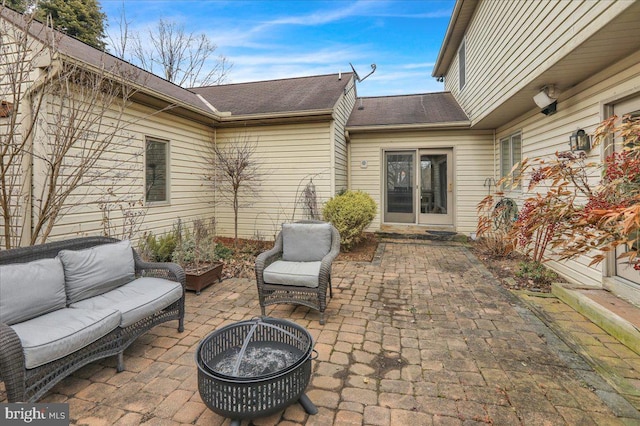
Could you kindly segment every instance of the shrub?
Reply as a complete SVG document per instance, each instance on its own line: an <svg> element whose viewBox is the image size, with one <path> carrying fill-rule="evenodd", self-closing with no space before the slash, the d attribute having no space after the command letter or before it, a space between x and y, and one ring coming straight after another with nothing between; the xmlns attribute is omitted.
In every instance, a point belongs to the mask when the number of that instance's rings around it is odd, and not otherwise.
<svg viewBox="0 0 640 426"><path fill-rule="evenodd" d="M476 242L476 247L479 252L484 255L491 258L500 259L507 258L511 256L514 250L514 246L504 231L496 230L497 231L485 232Z"/></svg>
<svg viewBox="0 0 640 426"><path fill-rule="evenodd" d="M542 264L540 262L530 261L525 261L519 263L519 270L516 272L516 276L529 279L538 284L549 284L558 279L558 275L554 272L548 269Z"/></svg>
<svg viewBox="0 0 640 426"><path fill-rule="evenodd" d="M361 191L347 191L342 194L334 197L325 204L323 212L324 220L331 222L339 231L341 238L341 245L343 250L348 251L362 239L365 228L371 223L375 216L377 209L376 203L369 194Z"/></svg>
<svg viewBox="0 0 640 426"><path fill-rule="evenodd" d="M171 262L173 254L176 248L178 240L176 233L173 231L160 236L156 236L150 232L144 236L140 243L140 248L142 256L150 261L161 262Z"/></svg>

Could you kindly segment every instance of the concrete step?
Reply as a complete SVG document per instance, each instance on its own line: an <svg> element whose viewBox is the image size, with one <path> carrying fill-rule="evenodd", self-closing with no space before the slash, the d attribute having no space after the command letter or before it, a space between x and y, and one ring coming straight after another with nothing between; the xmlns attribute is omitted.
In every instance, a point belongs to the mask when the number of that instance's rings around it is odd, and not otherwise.
<svg viewBox="0 0 640 426"><path fill-rule="evenodd" d="M605 289L587 288L564 283L557 283L552 285L552 293L569 306L586 317L637 354L640 354L640 308L623 299L617 297Z"/></svg>

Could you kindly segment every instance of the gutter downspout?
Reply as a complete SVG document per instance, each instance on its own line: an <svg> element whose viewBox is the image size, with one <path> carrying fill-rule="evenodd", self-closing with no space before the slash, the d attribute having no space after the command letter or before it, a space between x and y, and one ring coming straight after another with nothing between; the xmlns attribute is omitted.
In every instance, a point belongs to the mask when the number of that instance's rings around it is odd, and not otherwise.
<svg viewBox="0 0 640 426"><path fill-rule="evenodd" d="M345 129L344 132L345 139L347 150L346 149L347 173L347 189L350 190L352 189L352 185L351 182L352 178L351 173L351 140L350 136L349 131Z"/></svg>
<svg viewBox="0 0 640 426"><path fill-rule="evenodd" d="M217 190L218 187L216 179L217 177L217 173L213 173L213 211L214 219L217 215L216 208L218 204L217 195L218 191ZM213 129L213 142L215 148L217 145L217 129L215 126ZM213 153L212 158L214 163L213 166L214 168L217 167L217 156Z"/></svg>
<svg viewBox="0 0 640 426"><path fill-rule="evenodd" d="M496 176L499 175L500 174L499 170L497 175L496 175L496 171L498 164L498 158L499 154L497 151L500 149L497 145L496 135L496 131L494 127L493 132L493 171L494 181L498 182L497 181Z"/></svg>

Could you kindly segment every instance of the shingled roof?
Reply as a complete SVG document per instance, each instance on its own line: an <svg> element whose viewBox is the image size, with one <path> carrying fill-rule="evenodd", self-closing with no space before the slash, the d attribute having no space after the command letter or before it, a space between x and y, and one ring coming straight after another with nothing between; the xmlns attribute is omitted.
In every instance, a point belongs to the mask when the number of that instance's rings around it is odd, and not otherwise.
<svg viewBox="0 0 640 426"><path fill-rule="evenodd" d="M228 111L237 116L309 111L330 110L335 106L352 76L352 73L333 74L284 79L212 86L189 89L202 96L219 111Z"/></svg>
<svg viewBox="0 0 640 426"><path fill-rule="evenodd" d="M347 124L347 128L356 129L360 127L385 126L407 126L414 125L419 126L443 124L462 125L469 125L469 119L450 92L433 93L395 96L371 97L363 97L357 99Z"/></svg>
<svg viewBox="0 0 640 426"><path fill-rule="evenodd" d="M115 74L126 75L144 88L147 93L161 96L171 102L175 102L200 113L212 114L211 109L194 93L140 68L128 62L93 47L81 41L54 29L57 51L64 56L99 69L104 69ZM5 19L18 27L24 27L27 17L7 7L0 7L0 19ZM51 38L51 29L34 19L29 28L30 35L43 42Z"/></svg>

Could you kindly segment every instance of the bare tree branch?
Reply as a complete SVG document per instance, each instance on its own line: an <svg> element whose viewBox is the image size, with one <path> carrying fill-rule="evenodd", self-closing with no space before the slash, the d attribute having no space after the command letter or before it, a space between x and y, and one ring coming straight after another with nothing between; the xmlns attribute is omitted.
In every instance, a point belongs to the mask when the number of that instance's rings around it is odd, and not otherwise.
<svg viewBox="0 0 640 426"><path fill-rule="evenodd" d="M246 134L224 143L213 141L209 158L211 165L212 172L204 176L206 180L210 182L223 203L232 206L234 213L234 238L237 243L238 237L238 213L241 207L246 207L259 196L259 190L263 177L256 155L257 142L253 142Z"/></svg>
<svg viewBox="0 0 640 426"><path fill-rule="evenodd" d="M159 69L162 76L169 81L183 87L192 87L219 84L225 81L231 68L229 61L223 56L213 57L218 47L204 34L187 33L182 25L178 25L176 22L160 19L155 27L149 29L145 37L138 33L132 34L131 39L132 43L131 54L134 60L144 69L152 73ZM124 32L121 26L121 40L129 34L125 25ZM126 42L120 41L116 51L122 46L126 46Z"/></svg>
<svg viewBox="0 0 640 426"><path fill-rule="evenodd" d="M46 242L55 225L64 215L82 207L95 204L97 209L107 190L113 195L120 190L130 190L135 183L133 172L141 167L142 151L130 147L133 135L126 129L143 118L128 118L126 112L138 87L144 83L139 70L122 63L107 67L104 60L101 67L89 68L88 64L79 64L61 55L57 48L60 34L32 20L31 16L19 15L0 6L0 16L11 13L11 19L0 19L0 101L10 104L8 117L0 117L0 234L3 246L7 249L24 243L31 244Z"/></svg>

